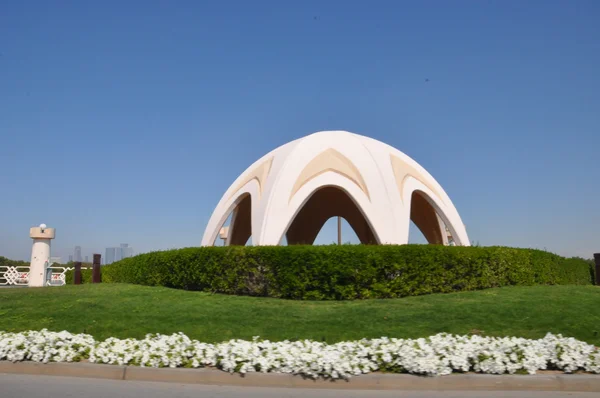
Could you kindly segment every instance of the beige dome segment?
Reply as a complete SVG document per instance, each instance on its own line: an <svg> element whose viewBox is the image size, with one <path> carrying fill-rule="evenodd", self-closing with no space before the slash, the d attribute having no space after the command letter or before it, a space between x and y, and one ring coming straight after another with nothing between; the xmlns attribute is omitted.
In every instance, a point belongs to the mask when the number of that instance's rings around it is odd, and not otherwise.
<svg viewBox="0 0 600 398"><path fill-rule="evenodd" d="M238 182L236 189L232 190L232 195L246 185L252 180L254 179L258 182L259 186L259 191L262 195L263 188L270 170L273 158L272 157L267 160L263 162L257 167L251 171L247 177L239 183Z"/></svg>
<svg viewBox="0 0 600 398"><path fill-rule="evenodd" d="M331 148L326 150L310 161L310 162L303 170L297 179L289 199L291 200L294 194L306 183L317 176L329 171L338 173L356 183L368 197L368 190L360 172L351 161L334 149Z"/></svg>
<svg viewBox="0 0 600 398"><path fill-rule="evenodd" d="M410 165L405 162L396 156L390 155L391 162L399 192L404 192L404 185L406 181L409 177L415 178L426 186L439 197L440 197L443 202L443 199L437 191L437 189L426 182L424 182L418 177L421 173Z"/></svg>
<svg viewBox="0 0 600 398"><path fill-rule="evenodd" d="M238 177L225 193L211 216L202 240L204 246L212 246L219 235L228 245L244 245L251 236L253 245L278 245L286 237L289 244L312 244L324 223L331 217L338 216L345 218L363 243L388 244L404 244L408 242L410 219L414 222L430 243L448 244L448 234L453 242L460 245L469 245L469 240L464 226L451 200L434 178L421 166L405 154L386 144L367 137L343 131L326 131L312 134L279 147L257 161ZM232 214L228 230L222 229L226 220Z"/></svg>

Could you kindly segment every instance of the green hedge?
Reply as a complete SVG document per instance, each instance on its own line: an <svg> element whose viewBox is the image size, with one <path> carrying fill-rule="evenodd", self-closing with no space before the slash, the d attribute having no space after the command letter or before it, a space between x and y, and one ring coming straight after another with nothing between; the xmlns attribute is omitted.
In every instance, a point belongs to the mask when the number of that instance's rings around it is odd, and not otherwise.
<svg viewBox="0 0 600 398"><path fill-rule="evenodd" d="M592 283L595 283L596 279L596 271L595 260L593 259L588 259L586 260L581 258L577 258L577 259L585 261L589 263L590 267L590 272Z"/></svg>
<svg viewBox="0 0 600 398"><path fill-rule="evenodd" d="M1 256L0 257L0 267L8 267L10 266L15 267L30 266L30 262L23 261L17 260L11 260L5 257Z"/></svg>
<svg viewBox="0 0 600 398"><path fill-rule="evenodd" d="M82 283L91 283L92 281L92 270L90 269L82 269ZM65 280L66 284L73 284L74 282L74 270L70 270L65 273Z"/></svg>
<svg viewBox="0 0 600 398"><path fill-rule="evenodd" d="M511 285L560 284L592 284L590 264L583 259L565 258L544 251L501 247L452 247L436 245L342 245L318 246L206 247L154 252L126 259L102 268L103 282L119 282L230 294L274 297L292 299L349 299L388 298L480 289Z"/></svg>

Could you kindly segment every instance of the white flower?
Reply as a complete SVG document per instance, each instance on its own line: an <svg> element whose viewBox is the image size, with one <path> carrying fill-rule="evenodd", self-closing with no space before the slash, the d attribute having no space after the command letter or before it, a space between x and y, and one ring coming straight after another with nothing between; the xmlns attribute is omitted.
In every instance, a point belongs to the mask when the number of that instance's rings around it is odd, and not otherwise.
<svg viewBox="0 0 600 398"><path fill-rule="evenodd" d="M299 374L309 377L345 378L375 371L405 372L432 376L471 371L495 374L522 372L533 374L538 370L550 368L571 372L579 370L600 374L600 349L575 339L549 334L538 340L509 337L502 338L440 334L428 338L410 339L383 338L327 344L308 340L272 342L255 337L252 341L232 340L217 344L209 344L190 339L181 333L171 335L149 334L142 340L110 338L100 342L88 335L43 330L18 333L0 332L0 360L46 362L74 362L84 359L97 363L159 367L215 367L231 373L268 372Z"/></svg>

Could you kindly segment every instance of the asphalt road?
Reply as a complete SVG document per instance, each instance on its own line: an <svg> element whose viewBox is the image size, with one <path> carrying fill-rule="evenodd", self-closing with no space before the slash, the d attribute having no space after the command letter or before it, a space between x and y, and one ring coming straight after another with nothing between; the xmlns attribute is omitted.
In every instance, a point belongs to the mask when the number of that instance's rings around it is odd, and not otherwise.
<svg viewBox="0 0 600 398"><path fill-rule="evenodd" d="M386 397L419 398L499 398L508 397L541 398L572 397L577 398L598 397L598 393L560 392L505 392L501 391L487 392L451 391L376 391L269 388L218 386L166 383L122 381L44 376L37 376L6 374L0 374L0 397L5 398L103 398L107 397L116 398L156 398L160 397L181 398L284 398L340 398L367 397L381 398Z"/></svg>

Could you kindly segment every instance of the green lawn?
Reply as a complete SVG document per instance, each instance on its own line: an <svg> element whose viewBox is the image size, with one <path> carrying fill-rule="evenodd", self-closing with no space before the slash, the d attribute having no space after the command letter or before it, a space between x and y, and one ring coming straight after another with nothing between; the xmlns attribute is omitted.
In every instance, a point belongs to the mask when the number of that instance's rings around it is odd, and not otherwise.
<svg viewBox="0 0 600 398"><path fill-rule="evenodd" d="M17 331L46 328L55 331L86 332L98 338L117 337L142 337L147 333L162 333L183 332L193 338L208 342L215 342L236 338L250 339L254 336L275 340L308 338L330 342L367 337L423 337L442 332L465 334L473 332L486 335L540 338L548 332L560 333L600 346L600 288L593 286L556 286L508 287L472 292L433 295L384 300L344 301L293 301L274 299L218 295L161 288L119 284L101 284L30 289L0 289L0 330Z"/></svg>

